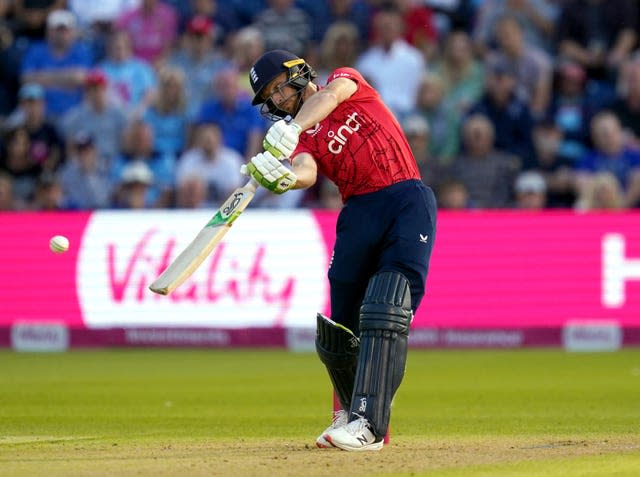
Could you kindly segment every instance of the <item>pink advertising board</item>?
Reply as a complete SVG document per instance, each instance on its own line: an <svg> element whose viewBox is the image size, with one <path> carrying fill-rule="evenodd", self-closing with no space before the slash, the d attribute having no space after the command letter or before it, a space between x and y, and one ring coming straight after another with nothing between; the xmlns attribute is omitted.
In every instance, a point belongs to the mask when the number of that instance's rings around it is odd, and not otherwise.
<svg viewBox="0 0 640 477"><path fill-rule="evenodd" d="M0 296L0 345L7 340L8 329L17 324L62 324L73 330L112 330L168 328L245 330L266 328L307 330L313 327L315 311L328 311L327 265L335 237L336 212L303 210L284 212L249 210L238 220L222 244L188 282L167 298L155 295L145 288L209 218L206 211L108 211L92 213L3 213L0 217L0 259L3 283ZM578 214L569 211L536 213L486 212L441 212L425 299L413 322L414 330L557 330L573 322L612 323L626 329L640 329L640 213L600 213ZM47 249L50 236L63 233L71 242L69 253L54 255Z"/></svg>

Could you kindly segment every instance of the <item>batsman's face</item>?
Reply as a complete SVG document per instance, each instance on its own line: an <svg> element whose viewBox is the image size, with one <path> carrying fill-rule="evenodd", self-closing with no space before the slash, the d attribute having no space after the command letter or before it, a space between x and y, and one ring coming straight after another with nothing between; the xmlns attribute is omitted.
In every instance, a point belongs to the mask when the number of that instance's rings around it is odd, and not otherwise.
<svg viewBox="0 0 640 477"><path fill-rule="evenodd" d="M264 94L265 101L271 101L279 109L291 114L295 108L297 100L297 90L287 84L288 80L287 73L281 73L265 87Z"/></svg>

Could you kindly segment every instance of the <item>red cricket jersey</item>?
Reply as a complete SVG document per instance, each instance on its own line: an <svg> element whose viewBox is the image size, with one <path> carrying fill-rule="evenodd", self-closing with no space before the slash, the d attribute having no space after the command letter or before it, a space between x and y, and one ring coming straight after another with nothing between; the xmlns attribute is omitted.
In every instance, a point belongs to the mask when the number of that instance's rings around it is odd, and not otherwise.
<svg viewBox="0 0 640 477"><path fill-rule="evenodd" d="M342 103L326 118L315 126L303 132L298 145L292 156L305 152L312 155L318 166L319 171L336 184L344 202L351 196L372 192L401 181L421 178L417 165L401 127L393 115L381 100L378 94L364 79L360 73L351 68L338 68L328 77L327 84L333 80L342 77L350 79L357 83L357 90L352 96Z"/></svg>

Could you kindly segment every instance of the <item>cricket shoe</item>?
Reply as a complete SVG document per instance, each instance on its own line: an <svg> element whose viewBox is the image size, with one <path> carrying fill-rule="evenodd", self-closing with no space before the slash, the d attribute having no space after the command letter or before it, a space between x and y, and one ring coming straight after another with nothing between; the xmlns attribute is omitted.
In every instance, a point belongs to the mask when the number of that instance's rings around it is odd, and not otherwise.
<svg viewBox="0 0 640 477"><path fill-rule="evenodd" d="M322 448L333 448L330 442L324 439L324 435L329 432L340 427L347 425L348 421L348 412L341 409L333 412L334 414L332 422L330 426L326 428L324 432L317 437L316 442L317 447Z"/></svg>
<svg viewBox="0 0 640 477"><path fill-rule="evenodd" d="M379 450L383 447L384 442L382 437L376 437L372 431L372 429L366 418L362 417L358 417L358 419L350 422L344 426L336 428L330 428L322 437L332 445L341 449L349 451L375 451Z"/></svg>

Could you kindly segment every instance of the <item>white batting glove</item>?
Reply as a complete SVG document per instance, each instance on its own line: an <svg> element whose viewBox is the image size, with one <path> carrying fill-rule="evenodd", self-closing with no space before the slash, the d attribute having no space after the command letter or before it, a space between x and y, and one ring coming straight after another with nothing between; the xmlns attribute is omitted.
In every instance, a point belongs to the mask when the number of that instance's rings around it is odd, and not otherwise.
<svg viewBox="0 0 640 477"><path fill-rule="evenodd" d="M297 146L299 140L299 136L302 131L301 127L294 122L287 123L285 120L279 120L269 128L263 141L263 148L275 157L279 159L290 157Z"/></svg>
<svg viewBox="0 0 640 477"><path fill-rule="evenodd" d="M262 186L276 194L281 194L289 190L295 185L297 178L295 174L268 151L260 153L251 158L250 162L246 165L241 166L240 172L245 175L249 175Z"/></svg>

